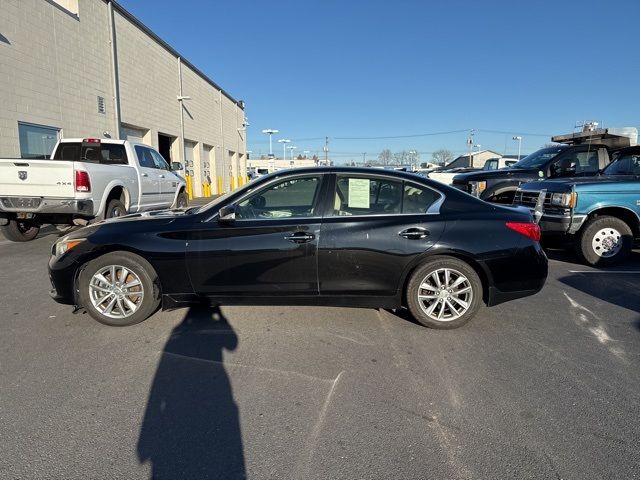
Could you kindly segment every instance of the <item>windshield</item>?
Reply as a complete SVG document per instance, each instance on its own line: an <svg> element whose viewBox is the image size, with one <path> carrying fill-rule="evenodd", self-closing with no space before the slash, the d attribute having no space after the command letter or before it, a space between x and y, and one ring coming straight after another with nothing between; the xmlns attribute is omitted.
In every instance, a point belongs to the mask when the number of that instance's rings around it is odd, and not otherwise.
<svg viewBox="0 0 640 480"><path fill-rule="evenodd" d="M555 157L567 147L558 146L560 147L550 147L539 150L529 155L517 162L510 168L539 168L546 164L550 160Z"/></svg>
<svg viewBox="0 0 640 480"><path fill-rule="evenodd" d="M603 173L606 175L640 175L640 152L636 152L634 153L624 154L604 169Z"/></svg>

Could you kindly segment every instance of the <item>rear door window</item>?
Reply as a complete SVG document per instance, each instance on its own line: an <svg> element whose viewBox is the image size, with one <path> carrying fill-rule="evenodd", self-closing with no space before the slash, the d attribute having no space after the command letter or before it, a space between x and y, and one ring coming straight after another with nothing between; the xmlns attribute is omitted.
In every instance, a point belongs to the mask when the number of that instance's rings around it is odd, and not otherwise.
<svg viewBox="0 0 640 480"><path fill-rule="evenodd" d="M415 214L426 213L430 206L440 199L441 194L427 187L419 186L409 183L405 183L404 188L402 209L402 213L409 214Z"/></svg>
<svg viewBox="0 0 640 480"><path fill-rule="evenodd" d="M334 201L334 208L333 215L338 216L397 214L401 212L403 193L403 186L402 181L376 177L348 176L339 175L337 179Z"/></svg>

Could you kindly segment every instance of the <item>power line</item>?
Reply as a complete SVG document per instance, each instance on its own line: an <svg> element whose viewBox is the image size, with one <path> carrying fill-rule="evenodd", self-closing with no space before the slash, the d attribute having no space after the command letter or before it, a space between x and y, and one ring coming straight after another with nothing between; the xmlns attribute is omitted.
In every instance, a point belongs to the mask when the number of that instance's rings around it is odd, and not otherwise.
<svg viewBox="0 0 640 480"><path fill-rule="evenodd" d="M470 129L465 129L461 130L455 130L451 131L435 132L416 134L405 135L383 136L361 137L332 137L333 139L338 140L369 140L386 139L409 138L444 135L458 133L468 132Z"/></svg>

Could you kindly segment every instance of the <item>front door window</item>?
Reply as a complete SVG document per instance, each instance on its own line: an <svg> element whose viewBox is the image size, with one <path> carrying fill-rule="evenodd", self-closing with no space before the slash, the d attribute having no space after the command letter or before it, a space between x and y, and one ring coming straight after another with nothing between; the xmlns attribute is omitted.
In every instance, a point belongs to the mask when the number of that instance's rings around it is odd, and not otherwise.
<svg viewBox="0 0 640 480"><path fill-rule="evenodd" d="M290 179L282 181L251 194L236 205L236 219L241 220L267 219L278 218L300 218L316 216L314 209L319 192L321 181L321 176L310 176Z"/></svg>

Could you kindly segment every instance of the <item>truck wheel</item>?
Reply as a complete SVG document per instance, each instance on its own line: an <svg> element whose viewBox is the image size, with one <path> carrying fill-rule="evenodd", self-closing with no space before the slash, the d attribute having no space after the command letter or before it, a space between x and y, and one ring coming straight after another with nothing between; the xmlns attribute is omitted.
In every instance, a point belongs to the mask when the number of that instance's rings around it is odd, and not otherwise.
<svg viewBox="0 0 640 480"><path fill-rule="evenodd" d="M188 207L188 197L185 191L181 191L178 195L176 202L176 208L184 208Z"/></svg>
<svg viewBox="0 0 640 480"><path fill-rule="evenodd" d="M628 257L631 253L633 241L633 236L632 231L628 224L619 218L608 216L596 217L588 221L584 227L576 245L578 252L587 263L594 266L610 266L619 263Z"/></svg>
<svg viewBox="0 0 640 480"><path fill-rule="evenodd" d="M41 226L34 224L18 220L10 220L7 225L0 227L4 235L8 240L16 242L26 242L35 239L39 232Z"/></svg>
<svg viewBox="0 0 640 480"><path fill-rule="evenodd" d="M406 299L409 310L414 318L425 326L438 329L451 329L459 327L467 323L476 313L481 305L483 294L483 289L481 281L474 269L466 263L456 258L442 256L431 260L417 268L412 275L406 290Z"/></svg>
<svg viewBox="0 0 640 480"><path fill-rule="evenodd" d="M113 199L108 202L107 207L105 213L105 218L113 218L122 216L127 214L126 208L124 204L118 199Z"/></svg>
<svg viewBox="0 0 640 480"><path fill-rule="evenodd" d="M112 252L94 259L85 266L80 274L78 284L80 303L94 319L101 323L113 326L129 326L143 321L156 311L160 303L160 291L157 275L152 266L144 259L128 252Z"/></svg>

